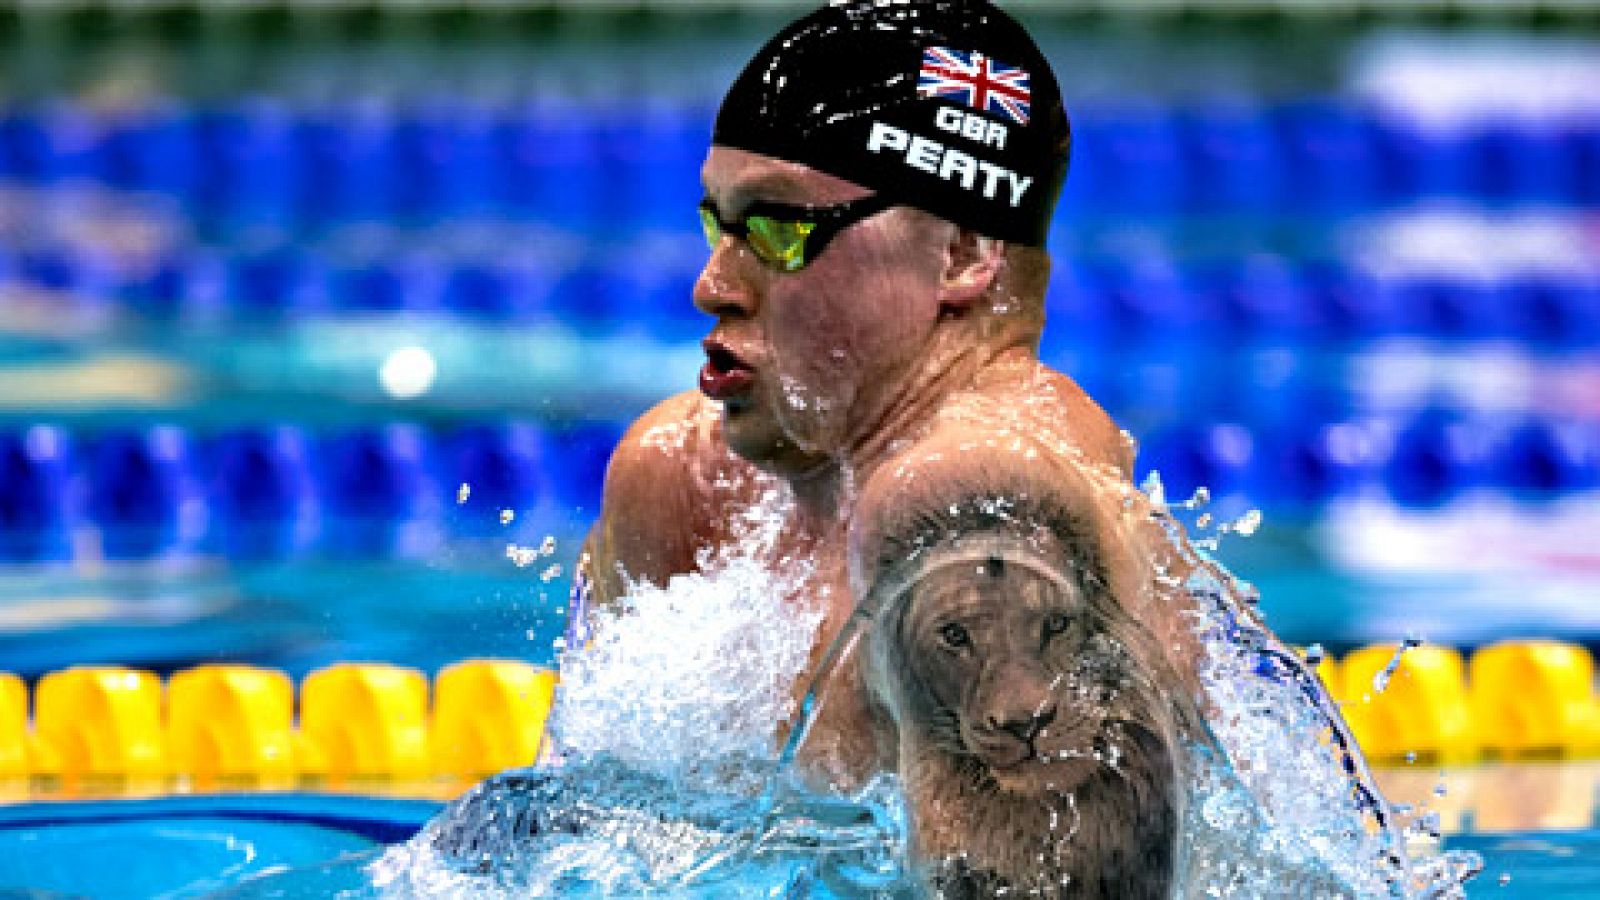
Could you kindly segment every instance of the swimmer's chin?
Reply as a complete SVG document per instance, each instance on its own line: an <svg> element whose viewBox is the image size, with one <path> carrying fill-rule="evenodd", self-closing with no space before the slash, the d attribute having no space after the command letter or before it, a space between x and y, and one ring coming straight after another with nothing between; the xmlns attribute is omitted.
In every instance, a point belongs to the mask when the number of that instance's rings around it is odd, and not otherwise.
<svg viewBox="0 0 1600 900"><path fill-rule="evenodd" d="M803 480L832 472L837 461L827 453L805 450L751 400L743 406L736 409L724 403L721 426L723 439L730 451L763 472L794 480Z"/></svg>

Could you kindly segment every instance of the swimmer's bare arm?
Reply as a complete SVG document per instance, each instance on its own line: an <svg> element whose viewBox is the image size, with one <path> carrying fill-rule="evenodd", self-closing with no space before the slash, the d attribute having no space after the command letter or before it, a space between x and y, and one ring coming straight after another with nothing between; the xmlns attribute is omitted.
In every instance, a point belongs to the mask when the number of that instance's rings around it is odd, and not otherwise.
<svg viewBox="0 0 1600 900"><path fill-rule="evenodd" d="M699 486L697 453L703 452L696 431L701 420L703 399L696 392L687 392L661 402L634 422L616 447L607 468L600 516L592 527L579 559L579 573L588 580L591 604L610 605L623 596L628 579L663 584L673 575L693 571L696 551L706 527L707 510Z"/></svg>

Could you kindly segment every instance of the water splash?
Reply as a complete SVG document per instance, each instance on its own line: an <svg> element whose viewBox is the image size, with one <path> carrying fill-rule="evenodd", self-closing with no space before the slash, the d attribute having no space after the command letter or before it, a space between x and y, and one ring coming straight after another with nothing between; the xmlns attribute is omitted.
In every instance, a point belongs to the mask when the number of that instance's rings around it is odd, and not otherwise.
<svg viewBox="0 0 1600 900"><path fill-rule="evenodd" d="M780 786L775 724L795 717L794 681L806 665L819 617L798 612L786 599L811 573L809 561L773 556L788 500L777 490L746 513L738 545L703 550L698 574L676 576L665 585L633 584L618 608L595 615L593 642L567 652L562 689L550 728L563 764L499 777L476 789L410 843L387 853L367 870L373 890L390 897L599 896L616 892L665 890L675 896L799 896L833 882L833 896L910 896L918 881L903 869L903 823L892 781L880 781L855 801L822 799ZM1203 650L1199 673L1209 737L1189 748L1191 781L1178 860L1180 897L1337 897L1456 898L1483 862L1472 854L1438 852L1437 823L1423 816L1402 830L1311 666L1279 642L1259 619L1249 588L1183 536L1181 525L1168 517L1171 541L1190 565L1179 586L1193 602L1194 626ZM1147 483L1149 500L1161 514L1198 511L1208 499L1204 490L1174 508L1163 504L1159 478ZM1260 521L1249 515L1216 531L1248 535Z"/></svg>
<svg viewBox="0 0 1600 900"><path fill-rule="evenodd" d="M724 791L684 791L673 782L598 758L555 770L527 770L503 774L474 789L415 838L373 860L361 860L354 891L339 895L390 899L451 898L602 897L648 895L683 898L870 897L891 900L913 897L898 865L904 848L892 837L901 831L892 779L876 781L854 800L809 797L771 815L750 796Z"/></svg>
<svg viewBox="0 0 1600 900"><path fill-rule="evenodd" d="M703 772L725 779L727 761L771 759L777 725L793 715L793 687L805 667L821 614L793 609L788 598L811 573L811 561L791 557L774 563L774 546L788 507L787 495L774 491L744 514L743 539L733 546L704 552L699 573L674 575L666 585L632 582L618 608L594 612L591 643L586 648L570 648L562 661L562 682L549 733L564 755L577 758L608 756L633 767L675 778Z"/></svg>
<svg viewBox="0 0 1600 900"><path fill-rule="evenodd" d="M1291 891L1291 895L1426 898L1464 898L1463 884L1482 868L1482 859L1471 853L1439 853L1436 848L1410 843L1397 822L1397 812L1383 798L1332 698L1312 671L1313 659L1301 659L1269 632L1251 601L1254 591L1206 554L1207 541L1184 542L1176 519L1168 523L1172 543L1192 567L1184 588L1197 605L1197 630L1206 652L1200 673L1210 728L1242 793L1226 778L1197 783L1197 799L1206 814L1186 835L1191 893L1239 898L1285 896L1273 881L1298 872L1311 879L1325 879L1315 891ZM1274 877L1237 879L1247 859L1269 860L1281 869ZM1160 499L1159 478L1152 475L1150 500ZM1399 652L1416 645L1411 638Z"/></svg>
<svg viewBox="0 0 1600 900"><path fill-rule="evenodd" d="M743 539L733 546L703 553L699 573L674 576L666 585L632 582L618 607L594 613L589 644L566 652L560 689L548 730L557 759L539 768L504 774L472 790L409 843L393 848L367 867L371 890L383 897L601 896L667 890L674 896L737 897L802 896L817 884L833 884L834 896L898 896L909 887L899 867L903 852L897 791L891 778L878 779L854 800L815 797L793 787L770 791L781 779L775 751L778 725L795 715L794 685L806 665L821 615L792 609L789 598L811 573L810 561L773 555L789 501L775 490L744 514Z"/></svg>

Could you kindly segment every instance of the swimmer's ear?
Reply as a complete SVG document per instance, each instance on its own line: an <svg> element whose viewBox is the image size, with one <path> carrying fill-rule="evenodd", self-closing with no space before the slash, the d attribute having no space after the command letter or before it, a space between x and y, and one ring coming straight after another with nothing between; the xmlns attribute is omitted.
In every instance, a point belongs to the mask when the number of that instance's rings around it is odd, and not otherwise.
<svg viewBox="0 0 1600 900"><path fill-rule="evenodd" d="M940 299L941 312L958 315L966 315L976 302L986 294L998 278L1005 261L1005 243L964 228L956 228L946 249L946 266L941 280Z"/></svg>

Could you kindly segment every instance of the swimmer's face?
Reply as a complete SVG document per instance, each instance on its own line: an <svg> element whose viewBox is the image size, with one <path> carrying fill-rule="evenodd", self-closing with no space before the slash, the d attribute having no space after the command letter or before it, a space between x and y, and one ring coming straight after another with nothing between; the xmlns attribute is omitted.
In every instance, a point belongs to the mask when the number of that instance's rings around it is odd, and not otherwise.
<svg viewBox="0 0 1600 900"><path fill-rule="evenodd" d="M1164 732L1151 721L1156 700L1126 646L1111 632L1097 607L1076 584L1015 561L994 557L942 565L911 586L893 626L900 654L900 715L943 752L976 761L1000 790L1022 794L1070 791L1107 766L1115 767L1146 734Z"/></svg>
<svg viewBox="0 0 1600 900"><path fill-rule="evenodd" d="M717 320L706 345L709 360L701 378L701 389L724 406L724 437L736 454L779 474L804 474L840 457L870 433L902 393L938 323L943 246L937 220L899 206L857 222L839 233L819 256L797 272L780 272L760 260L742 240L725 235L713 250L694 288L694 303ZM707 196L725 221L734 221L754 202L801 205L834 205L870 194L867 189L798 164L721 146L712 147L702 172Z"/></svg>

